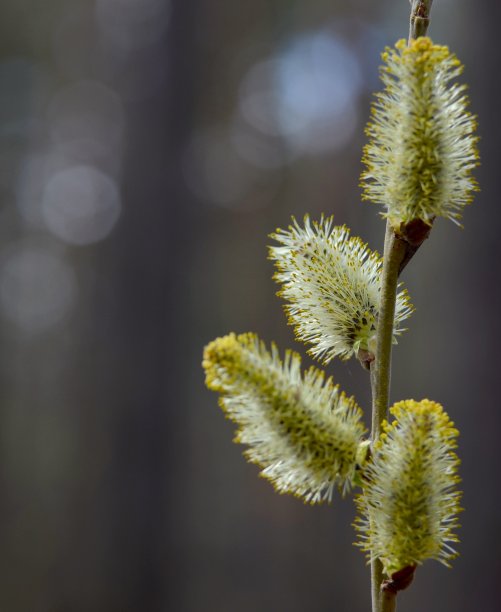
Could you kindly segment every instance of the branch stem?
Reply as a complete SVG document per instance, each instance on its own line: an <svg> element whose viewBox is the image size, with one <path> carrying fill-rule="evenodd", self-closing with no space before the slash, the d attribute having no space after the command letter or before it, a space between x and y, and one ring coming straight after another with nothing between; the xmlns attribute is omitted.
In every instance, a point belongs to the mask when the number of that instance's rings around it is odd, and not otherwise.
<svg viewBox="0 0 501 612"><path fill-rule="evenodd" d="M372 414L372 427L371 438L373 445L380 436L382 423L387 418L391 372L391 355L393 336L393 331L399 271L406 252L406 243L396 235L391 225L387 221L384 250L380 300L375 359L371 364ZM395 594L388 594L381 597L381 586L383 579L383 572L382 565L378 558L371 561L371 580L372 608L373 612L393 612L395 608Z"/></svg>
<svg viewBox="0 0 501 612"><path fill-rule="evenodd" d="M383 612L396 612L396 593L384 591L382 595L382 603L381 608Z"/></svg>
<svg viewBox="0 0 501 612"><path fill-rule="evenodd" d="M383 264L375 359L370 363L372 400L372 423L371 440L373 445L379 438L383 421L387 418L391 372L391 354L393 338L393 330L399 274L414 252L409 254L409 247L404 238L397 235L391 225L387 221L384 249ZM372 612L396 612L396 592L386 590L382 591L383 569L380 559L372 559L371 564L371 582ZM426 35L430 21L430 14L433 0L411 0L411 8L409 41Z"/></svg>
<svg viewBox="0 0 501 612"><path fill-rule="evenodd" d="M409 251L409 242L405 235L399 236L387 221L385 238L382 275L375 358L369 363L372 395L372 422L371 441L373 446L379 438L383 421L387 418L391 373L391 357L394 321L399 274L420 244L427 237L430 228L422 235L422 240ZM371 560L371 582L372 612L396 612L396 591L383 589L383 566L378 558ZM411 0L409 43L414 39L426 35L430 21L430 14L433 0Z"/></svg>
<svg viewBox="0 0 501 612"><path fill-rule="evenodd" d="M390 223L387 221L384 250L378 325L376 341L376 357L371 367L372 401L372 429L371 438L373 443L380 437L382 423L387 416L391 373L391 354L393 338L393 331L398 281L400 266L406 253L406 243L396 235Z"/></svg>
<svg viewBox="0 0 501 612"><path fill-rule="evenodd" d="M412 4L410 20L409 43L413 39L415 39L421 36L426 36L427 31L430 21L430 16L433 0L411 0L411 4Z"/></svg>

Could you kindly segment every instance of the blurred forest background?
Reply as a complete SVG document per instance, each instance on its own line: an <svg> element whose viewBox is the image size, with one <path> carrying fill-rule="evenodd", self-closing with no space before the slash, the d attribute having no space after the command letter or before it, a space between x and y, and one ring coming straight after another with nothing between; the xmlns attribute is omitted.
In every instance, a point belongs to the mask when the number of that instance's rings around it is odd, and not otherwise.
<svg viewBox="0 0 501 612"><path fill-rule="evenodd" d="M377 207L360 203L360 159L372 91L379 89L378 70L382 48L407 35L409 0L45 0L2 0L0 30L0 611L11 612L336 612L369 609L369 569L354 546L352 499L314 508L275 493L231 441L233 430L202 383L201 350L210 339L230 331L251 331L303 352L286 323L266 255L267 235L294 215L330 213L377 249L382 247L384 228ZM417 310L394 353L393 400L428 397L443 404L460 428L464 503L461 554L451 571L432 561L421 567L411 588L399 597L402 612L500 609L501 534L499 353L501 297L499 263L501 254L499 193L500 95L499 1L435 0L430 35L438 42L450 45L465 64L473 111L480 119L482 165L477 174L483 190L464 216L464 231L441 219L403 276ZM369 410L368 375L353 361L332 364L328 371Z"/></svg>

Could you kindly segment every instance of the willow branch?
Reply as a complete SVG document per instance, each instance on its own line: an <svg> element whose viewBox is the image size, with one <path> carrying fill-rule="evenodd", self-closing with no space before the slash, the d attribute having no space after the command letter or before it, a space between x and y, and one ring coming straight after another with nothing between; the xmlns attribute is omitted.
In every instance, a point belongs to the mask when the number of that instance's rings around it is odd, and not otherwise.
<svg viewBox="0 0 501 612"><path fill-rule="evenodd" d="M426 36L427 31L430 21L430 16L433 0L411 0L412 9L411 10L410 22L409 41L417 38L421 36Z"/></svg>
<svg viewBox="0 0 501 612"><path fill-rule="evenodd" d="M372 425L371 438L373 445L380 436L382 423L387 418L391 372L391 355L393 336L393 329L398 281L399 274L415 251L409 252L409 242L402 237L397 235L391 225L387 222L385 239L382 276L375 359L370 363L371 375L372 401ZM382 592L383 574L382 564L379 559L374 559L371 563L371 578L372 612L396 612L396 593L389 591ZM409 41L418 37L426 35L430 20L430 13L433 0L411 0L411 9Z"/></svg>
<svg viewBox="0 0 501 612"><path fill-rule="evenodd" d="M396 593L384 591L382 595L381 610L384 612L396 612Z"/></svg>
<svg viewBox="0 0 501 612"><path fill-rule="evenodd" d="M387 415L389 396L391 365L391 354L393 335L393 328L399 272L401 265L406 253L406 243L396 236L388 221L386 229L383 264L375 359L371 364L372 410L372 426L371 439L374 444L380 436L382 423ZM371 561L372 612L389 612L393 610L390 596L381 597L381 586L383 579L382 565L378 558Z"/></svg>
<svg viewBox="0 0 501 612"><path fill-rule="evenodd" d="M376 357L371 366L371 375L373 401L372 422L372 431L371 438L374 443L379 438L382 423L387 415L389 395L391 368L391 355L393 336L393 329L399 273L401 264L405 255L406 249L405 242L395 235L392 227L388 221L386 228L380 301L376 342Z"/></svg>

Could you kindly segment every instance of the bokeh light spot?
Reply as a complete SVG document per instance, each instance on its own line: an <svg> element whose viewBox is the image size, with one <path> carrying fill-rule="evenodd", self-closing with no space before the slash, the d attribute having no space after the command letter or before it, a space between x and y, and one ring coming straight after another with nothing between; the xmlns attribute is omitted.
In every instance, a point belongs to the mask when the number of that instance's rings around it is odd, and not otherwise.
<svg viewBox="0 0 501 612"><path fill-rule="evenodd" d="M44 219L48 229L61 239L69 244L82 245L93 243L102 240L111 232L119 217L121 210L121 202L117 185L109 176L94 168L87 166L74 166L61 171L54 174L45 186L42 202L42 210Z"/></svg>
<svg viewBox="0 0 501 612"><path fill-rule="evenodd" d="M240 113L249 124L267 136L281 135L295 154L321 153L342 148L350 139L358 121L356 104L363 87L361 68L355 52L339 37L332 32L320 31L293 39L285 49L269 59L253 66L243 80L240 91Z"/></svg>
<svg viewBox="0 0 501 612"><path fill-rule="evenodd" d="M65 316L76 299L77 285L72 268L65 262L47 250L26 244L13 247L4 251L0 260L0 307L2 315L14 323L25 332L34 333L48 329L56 324Z"/></svg>

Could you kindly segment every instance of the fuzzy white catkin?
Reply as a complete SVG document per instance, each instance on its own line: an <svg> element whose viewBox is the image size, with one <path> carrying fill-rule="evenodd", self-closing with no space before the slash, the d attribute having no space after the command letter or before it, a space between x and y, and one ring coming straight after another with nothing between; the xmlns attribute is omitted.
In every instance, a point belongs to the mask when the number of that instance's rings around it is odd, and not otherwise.
<svg viewBox="0 0 501 612"><path fill-rule="evenodd" d="M366 129L369 140L364 152L365 169L361 178L364 199L380 204L385 210L384 214L396 230L403 224L419 219L430 225L437 216L446 217L458 223L464 206L471 202L477 185L471 173L478 164L476 119L467 109L469 100L465 94L466 86L452 82L464 69L456 56L450 53L447 47L434 44L428 37L421 37L407 45L406 41L400 40L394 49L388 47L383 54L384 64L381 69L381 77L386 89L377 95L372 110L372 118Z"/></svg>
<svg viewBox="0 0 501 612"><path fill-rule="evenodd" d="M206 384L210 389L220 393L220 404L226 414L239 428L235 441L247 445L246 458L262 467L261 475L269 480L279 492L293 494L310 503L316 503L331 499L334 487L338 487L343 491L350 488L357 466L357 453L365 431L360 410L353 398L348 397L329 379L325 380L323 372L313 368L301 373L299 355L288 351L282 363L274 344L269 352L254 334L230 335L212 341L205 349L203 363L206 373Z"/></svg>
<svg viewBox="0 0 501 612"><path fill-rule="evenodd" d="M372 461L366 465L363 475L363 493L357 497L357 504L361 517L355 522L360 535L359 546L369 554L371 559L378 558L382 561L385 571L390 575L406 567L419 564L430 558L438 560L448 566L457 555L451 544L459 541L455 532L458 525L457 518L461 494L457 489L459 460L454 451L458 432L440 404L427 400L419 401L408 400L396 403L390 411L394 418L392 424L384 423L383 432L373 452Z"/></svg>
<svg viewBox="0 0 501 612"><path fill-rule="evenodd" d="M279 229L270 236L280 244L269 248L270 259L274 260L277 270L273 278L282 286L279 295L287 301L286 312L299 340L311 345L309 354L327 364L335 357L347 359L361 350L374 351L382 267L382 259L357 237L351 237L347 226L334 226L332 217L312 223L306 215L303 228L295 219L287 231ZM403 331L402 322L411 314L412 310L407 291L401 290L397 296L394 326L394 337L398 336Z"/></svg>

